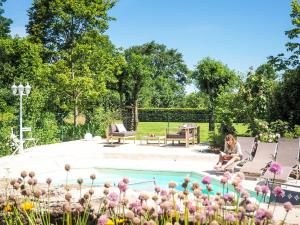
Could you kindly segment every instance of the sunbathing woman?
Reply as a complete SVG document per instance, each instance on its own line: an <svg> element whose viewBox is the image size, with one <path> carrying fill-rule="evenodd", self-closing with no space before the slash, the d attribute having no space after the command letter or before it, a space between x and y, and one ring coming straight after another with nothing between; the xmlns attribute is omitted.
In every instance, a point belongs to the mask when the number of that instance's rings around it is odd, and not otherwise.
<svg viewBox="0 0 300 225"><path fill-rule="evenodd" d="M215 167L215 169L220 170L225 170L225 169L236 161L240 161L242 158L242 152L240 144L239 144L233 136L234 135L228 134L225 138L225 143L224 152L221 152L219 156L219 160Z"/></svg>

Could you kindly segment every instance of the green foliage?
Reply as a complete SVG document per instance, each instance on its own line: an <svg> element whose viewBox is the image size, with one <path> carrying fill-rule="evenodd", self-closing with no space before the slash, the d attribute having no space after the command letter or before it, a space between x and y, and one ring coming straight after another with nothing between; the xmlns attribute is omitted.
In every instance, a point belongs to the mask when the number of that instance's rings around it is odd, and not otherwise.
<svg viewBox="0 0 300 225"><path fill-rule="evenodd" d="M140 108L139 111L139 120L143 122L160 122L164 121L175 122L207 122L208 120L208 114L207 110L203 110L190 108Z"/></svg>
<svg viewBox="0 0 300 225"><path fill-rule="evenodd" d="M257 68L257 69L254 73L251 69L245 82L240 89L240 94L242 98L246 104L245 106L246 108L244 116L247 118L247 121L251 121L255 118L264 119L264 120L268 119L271 113L270 110L270 104L272 97L272 93L276 86L276 81L274 80L275 74L274 76L274 71L270 65L264 64Z"/></svg>
<svg viewBox="0 0 300 225"><path fill-rule="evenodd" d="M182 54L175 49L168 49L165 45L156 43L153 40L152 42L146 43L140 46L135 47L136 52L149 58L150 74L151 79L148 86L142 90L141 96L143 100L140 105L143 107L147 106L158 107L162 107L164 108L178 106L181 102L184 96L184 87L187 82L188 72L188 68L184 62ZM149 102L148 106L143 104L144 101Z"/></svg>
<svg viewBox="0 0 300 225"><path fill-rule="evenodd" d="M300 69L296 69L292 71L286 71L284 75L282 80L274 91L273 99L271 99L271 114L270 119L272 120L281 119L285 121L289 121L292 127L293 126L300 123L300 103L299 105L300 99Z"/></svg>
<svg viewBox="0 0 300 225"><path fill-rule="evenodd" d="M284 54L285 53L281 53L276 56L269 56L268 58L270 63L274 65L275 66L277 70L291 70L299 68L299 62L300 50L299 52L300 45L299 41L300 27L300 6L298 0L292 0L291 2L291 6L292 10L290 15L291 17L291 22L293 26L293 28L292 29L285 32L286 36L291 40L284 45L287 47L288 57L286 58Z"/></svg>
<svg viewBox="0 0 300 225"><path fill-rule="evenodd" d="M224 150L225 138L226 135L218 133L213 132L209 132L209 143L210 149L214 150L213 149L215 148L218 149L222 151Z"/></svg>
<svg viewBox="0 0 300 225"><path fill-rule="evenodd" d="M50 89L53 97L52 102L53 110L65 115L72 111L74 116L74 125L78 124L77 117L81 111L89 111L93 107L100 107L99 95L106 91L106 83L113 80L115 74L118 74L119 60L121 60L107 36L102 35L108 27L108 22L113 19L108 15L108 10L112 8L115 4L115 0L107 1L103 1L93 0L89 1L75 0L58 0L54 1L42 0L40 1L34 1L32 6L29 11L29 23L26 29L30 35L30 40L36 43L42 43L47 49L44 55L44 59L51 64L51 82L53 85Z"/></svg>
<svg viewBox="0 0 300 225"><path fill-rule="evenodd" d="M289 125L289 123L281 120L277 120L269 123L267 121L256 119L254 119L252 123L249 124L249 131L251 132L252 136L258 136L259 140L265 142L272 142L277 141L279 137L295 137L295 131Z"/></svg>
<svg viewBox="0 0 300 225"><path fill-rule="evenodd" d="M33 127L33 137L38 139L38 144L45 144L56 143L60 141L59 136L59 128L57 124L56 119L54 114L49 112L43 113L40 118L36 118L35 123L36 121L35 127Z"/></svg>
<svg viewBox="0 0 300 225"><path fill-rule="evenodd" d="M196 68L192 74L192 78L193 78L197 87L202 91L207 94L208 98L208 109L210 113L209 120L210 127L209 131L214 131L215 116L216 100L218 96L222 93L227 91L231 91L235 86L237 80L237 76L234 71L230 70L227 66L218 61L209 58L205 58L197 64Z"/></svg>
<svg viewBox="0 0 300 225"><path fill-rule="evenodd" d="M9 36L10 32L10 26L12 22L12 20L4 17L2 16L4 12L3 7L3 3L7 1L5 0L0 0L0 38L4 38Z"/></svg>
<svg viewBox="0 0 300 225"><path fill-rule="evenodd" d="M191 92L193 93L186 94L184 97L184 99L178 102L179 106L179 107L184 108L192 108L205 109L206 107L207 96L204 93L200 92Z"/></svg>

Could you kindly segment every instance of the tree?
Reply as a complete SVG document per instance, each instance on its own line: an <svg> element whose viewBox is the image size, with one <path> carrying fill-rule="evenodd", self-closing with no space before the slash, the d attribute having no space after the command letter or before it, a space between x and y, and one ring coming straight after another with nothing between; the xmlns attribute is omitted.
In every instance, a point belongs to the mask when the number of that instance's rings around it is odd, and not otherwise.
<svg viewBox="0 0 300 225"><path fill-rule="evenodd" d="M298 2L298 0L292 0L291 2L291 6L292 10L290 15L291 17L291 21L294 26L294 28L285 32L285 34L290 40L290 41L286 43L287 51L289 54L287 58L286 58L284 53L281 53L276 56L269 56L268 58L270 63L275 66L278 71L283 70L287 70L295 68L299 68L300 63L299 59L300 55L300 44L298 40L299 40L300 30L300 6Z"/></svg>
<svg viewBox="0 0 300 225"><path fill-rule="evenodd" d="M12 22L12 20L4 17L2 16L4 12L3 8L1 7L3 7L3 3L7 1L5 0L0 0L0 38L4 38L9 36L10 32L10 26Z"/></svg>
<svg viewBox="0 0 300 225"><path fill-rule="evenodd" d="M140 94L142 90L150 80L150 76L149 57L138 54L135 47L133 47L126 50L124 54L126 62L125 66L123 67L123 71L119 78L119 91L121 104L127 112L128 110L130 118L125 118L125 123L130 130L136 130L138 125L138 99Z"/></svg>
<svg viewBox="0 0 300 225"><path fill-rule="evenodd" d="M275 79L276 75L275 71L270 64L261 64L253 73L252 67L247 76L246 80L240 89L240 93L245 104L246 109L244 111L244 117L247 117L246 121L253 121L255 118L264 120L268 120L270 117L270 105L273 91L277 83Z"/></svg>
<svg viewBox="0 0 300 225"><path fill-rule="evenodd" d="M18 124L19 114L19 98L13 96L10 88L14 82L17 86L19 82L26 84L28 81L32 87L30 95L23 98L23 120L24 126L31 126L35 137L39 139L39 143L51 143L57 140L57 129L55 121L49 119L55 115L50 115L48 108L49 102L49 84L48 80L49 72L49 66L43 62L41 56L43 51L43 47L37 44L33 44L26 39L28 38L13 38L9 37L0 39L0 122L1 120L0 127L0 139L4 140L8 138L11 132L11 128L13 128L15 132L19 130ZM6 142L4 141L0 146L1 149L3 146Z"/></svg>
<svg viewBox="0 0 300 225"><path fill-rule="evenodd" d="M192 74L192 78L194 79L196 87L202 91L207 94L208 98L209 122L209 131L214 131L215 115L215 110L217 101L216 100L217 98L222 92L232 90L237 79L237 76L234 71L230 70L227 66L218 61L209 58L205 58L197 64L195 69Z"/></svg>
<svg viewBox="0 0 300 225"><path fill-rule="evenodd" d="M84 110L92 100L97 101L100 94L106 91L106 82L112 79L119 64L118 59L114 57L115 49L107 37L103 35L104 31L108 29L108 22L113 19L108 14L108 10L112 8L116 2L115 0L92 0L88 1L82 0L35 0L32 7L29 10L29 23L27 27L27 31L30 36L30 40L36 43L42 43L47 49L44 55L44 59L51 64L52 78L53 85L52 90L58 96L53 98L53 105L63 114L72 110L74 117L74 126L78 124L77 118L80 110ZM84 100L89 98L89 102Z"/></svg>
<svg viewBox="0 0 300 225"><path fill-rule="evenodd" d="M270 112L271 110L270 118L274 120L280 119L284 121L288 121L292 128L296 124L300 124L300 103L299 105L300 99L300 68L298 68L293 70L287 71L284 74L282 79L275 89L274 88L274 93L270 102L271 103Z"/></svg>
<svg viewBox="0 0 300 225"><path fill-rule="evenodd" d="M149 57L149 63L151 71L151 79L148 88L144 88L142 91L141 96L143 98L143 102L149 102L150 106L159 107L170 107L180 105L180 101L184 98L185 93L184 92L187 81L188 73L188 68L184 62L182 54L175 49L168 49L165 45L156 43L154 41L147 43L140 46L135 46L135 51L139 54Z"/></svg>

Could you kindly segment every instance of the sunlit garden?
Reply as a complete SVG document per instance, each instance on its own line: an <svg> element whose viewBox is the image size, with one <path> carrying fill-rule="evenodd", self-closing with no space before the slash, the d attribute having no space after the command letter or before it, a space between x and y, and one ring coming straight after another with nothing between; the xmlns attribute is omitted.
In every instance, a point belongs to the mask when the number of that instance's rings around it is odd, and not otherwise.
<svg viewBox="0 0 300 225"><path fill-rule="evenodd" d="M15 172L20 165L34 165L36 161L45 162L44 174L51 169L50 159L41 157L43 146L52 146L70 142L87 144L98 141L94 146L99 147L99 158L105 161L105 154L112 158L111 168L120 163L117 148L123 150L138 150L145 138L162 138L162 143L144 144L147 155L153 146L152 158L141 154L133 159L124 158L123 162L138 167L141 160L149 160L156 172L163 169L157 165L159 156L153 155L165 150L173 163L190 158L186 165L200 163L198 155L203 154L204 160L216 165L218 154L224 151L226 135L231 134L235 137L251 137L256 143L276 143L280 140L300 140L300 71L299 60L300 6L297 0L291 0L289 29L285 31L286 39L285 52L276 52L265 56L265 61L243 73L221 61L208 56L197 59L197 64L191 69L185 61L183 53L155 40L123 48L118 46L107 33L116 18L111 12L120 2L113 0L100 1L96 0L33 0L28 12L27 36L23 37L11 34L12 19L5 17L5 0L0 1L0 161L7 164L1 168L0 187L0 225L159 225L278 224L289 224L287 220L294 207L290 201L279 202L286 192L276 178L283 173L287 166L274 160L265 165L262 172L271 174L272 178L263 183L260 178L254 188L250 186L244 174L233 169L217 173L212 166L194 181L188 175L179 181L169 180L167 186L162 187L155 183L151 189L139 190L134 188L132 179L125 176L116 183L104 182L95 174L70 179L70 173L73 169L66 159L57 157L55 166L64 164L60 171L51 172L65 175L63 180L55 180L52 176L44 180L39 179L39 172L24 169L17 177L10 176L10 172ZM197 131L197 141L193 140L191 149L188 144L182 147L179 140L176 147L166 142L167 133L177 134L192 125ZM115 144L108 139L111 124L123 124L125 131L133 132L134 136ZM299 154L291 177L295 183L292 187L299 189ZM86 149L82 149L82 161L87 160ZM25 155L32 152L37 155L37 159L32 155ZM138 173L143 176L143 167ZM193 91L187 91L192 85Z"/></svg>

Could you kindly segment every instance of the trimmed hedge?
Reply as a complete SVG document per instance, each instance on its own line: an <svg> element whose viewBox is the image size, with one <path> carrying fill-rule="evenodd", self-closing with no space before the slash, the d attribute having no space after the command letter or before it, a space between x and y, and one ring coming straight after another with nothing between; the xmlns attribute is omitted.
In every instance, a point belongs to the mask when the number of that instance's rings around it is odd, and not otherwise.
<svg viewBox="0 0 300 225"><path fill-rule="evenodd" d="M166 121L173 122L208 122L208 111L204 109L184 108L140 108L139 111L139 121L142 122L168 122Z"/></svg>

